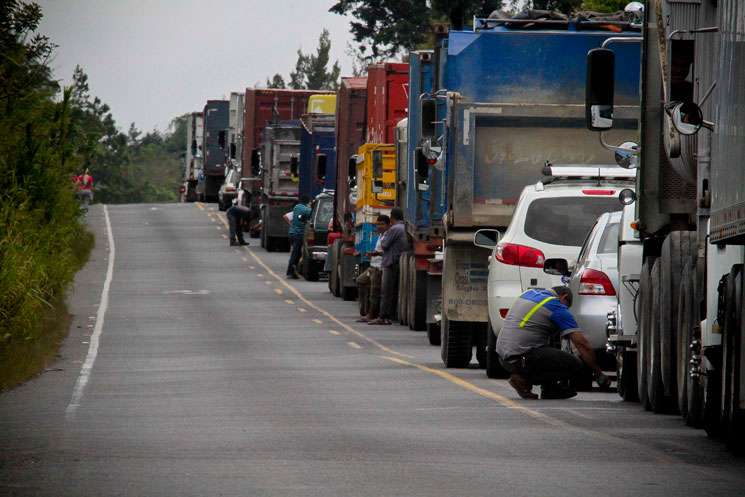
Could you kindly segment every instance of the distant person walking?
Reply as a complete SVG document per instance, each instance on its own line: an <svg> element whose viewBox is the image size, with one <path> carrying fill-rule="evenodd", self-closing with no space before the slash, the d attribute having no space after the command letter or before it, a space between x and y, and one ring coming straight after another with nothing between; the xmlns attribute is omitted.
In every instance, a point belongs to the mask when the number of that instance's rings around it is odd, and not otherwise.
<svg viewBox="0 0 745 497"><path fill-rule="evenodd" d="M86 168L83 174L78 176L74 179L77 189L77 195L81 203L86 208L93 200L93 185L94 183L93 178L90 174L89 169Z"/></svg>
<svg viewBox="0 0 745 497"><path fill-rule="evenodd" d="M370 265L363 274L358 277L357 281L360 292L360 299L366 299L367 309L367 313L356 322L369 322L375 320L379 317L381 296L382 256L382 242L386 233L390 227L390 217L386 215L382 214L377 217L376 224L379 235L374 250L367 254L370 258Z"/></svg>
<svg viewBox="0 0 745 497"><path fill-rule="evenodd" d="M249 245L249 243L245 241L243 234L243 225L251 219L251 209L245 206L239 205L234 205L226 211L226 216L228 220L229 228L229 242L230 246L242 246Z"/></svg>
<svg viewBox="0 0 745 497"><path fill-rule="evenodd" d="M387 231L381 243L382 253L382 259L381 263L382 269L381 302L380 317L367 323L373 325L390 325L396 317L396 312L398 296L399 264L401 254L407 251L409 247L408 241L403 220L403 211L397 207L391 210L391 226Z"/></svg>
<svg viewBox="0 0 745 497"><path fill-rule="evenodd" d="M298 279L296 268L300 260L305 230L305 226L311 215L311 209L309 206L310 198L306 195L301 195L299 200L292 210L292 218L288 233L291 245L291 251L286 274L289 279Z"/></svg>

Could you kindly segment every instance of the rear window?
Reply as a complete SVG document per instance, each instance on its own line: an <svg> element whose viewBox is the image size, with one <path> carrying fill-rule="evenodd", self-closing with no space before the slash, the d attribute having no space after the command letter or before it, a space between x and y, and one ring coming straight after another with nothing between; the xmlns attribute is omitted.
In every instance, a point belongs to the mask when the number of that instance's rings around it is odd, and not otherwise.
<svg viewBox="0 0 745 497"><path fill-rule="evenodd" d="M317 229L325 229L329 223L333 214L333 203L332 199L325 199L320 201L316 208L317 212L314 223Z"/></svg>
<svg viewBox="0 0 745 497"><path fill-rule="evenodd" d="M618 248L619 230L619 223L610 223L606 225L599 244L597 252L600 254L609 254L616 253Z"/></svg>
<svg viewBox="0 0 745 497"><path fill-rule="evenodd" d="M598 217L603 213L618 210L618 201L616 197L556 197L534 200L529 206L526 217L524 230L526 235L540 242L563 246L581 246L591 228L593 227Z"/></svg>

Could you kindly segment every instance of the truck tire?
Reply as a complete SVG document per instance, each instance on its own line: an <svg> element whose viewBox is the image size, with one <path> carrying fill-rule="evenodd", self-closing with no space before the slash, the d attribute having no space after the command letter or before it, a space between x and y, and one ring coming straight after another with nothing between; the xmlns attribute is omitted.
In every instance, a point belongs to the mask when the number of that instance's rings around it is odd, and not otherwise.
<svg viewBox="0 0 745 497"><path fill-rule="evenodd" d="M441 346L441 327L440 323L427 323L427 335L430 345L435 346Z"/></svg>
<svg viewBox="0 0 745 497"><path fill-rule="evenodd" d="M666 399L662 380L660 331L661 333L660 321L661 317L660 312L661 289L660 258L653 265L651 277L652 305L650 314L649 339L648 343L649 347L649 363L647 371L647 385L648 399L651 410L656 413L662 413L666 412Z"/></svg>
<svg viewBox="0 0 745 497"><path fill-rule="evenodd" d="M355 286L345 286L344 283L345 279L343 276L343 269L344 265L342 260L345 256L341 250L340 250L339 254L340 256L338 260L337 271L339 275L339 285L340 289L339 290L341 298L345 301L354 301L357 297L357 288L355 282Z"/></svg>
<svg viewBox="0 0 745 497"><path fill-rule="evenodd" d="M637 373L637 352L625 349L617 353L616 361L617 377L617 392L622 399L627 402L638 402Z"/></svg>
<svg viewBox="0 0 745 497"><path fill-rule="evenodd" d="M740 351L742 323L742 296L743 265L739 264L732 267L728 278L726 294L726 314L725 325L722 331L722 388L720 422L721 426L721 433L724 437L728 447L732 450L742 450L742 444L740 426L739 403Z"/></svg>
<svg viewBox="0 0 745 497"><path fill-rule="evenodd" d="M263 221L263 218L262 220L262 230L261 228L260 235L260 247L266 249L266 231L263 227L266 226Z"/></svg>
<svg viewBox="0 0 745 497"><path fill-rule="evenodd" d="M469 323L457 322L450 322L443 313L441 324L441 356L443 363L446 368L466 368L470 363L472 355L472 334Z"/></svg>
<svg viewBox="0 0 745 497"><path fill-rule="evenodd" d="M683 331L678 328L678 309L683 269L687 263L692 261L696 255L696 233L691 231L673 231L665 239L662 246L660 261L661 292L660 303L660 343L661 371L665 394L671 411L678 411L680 407L680 391L685 397L685 383L678 385L681 362L677 358L686 353L681 350L682 346L687 349L688 345L684 342ZM687 362L681 366L687 369Z"/></svg>
<svg viewBox="0 0 745 497"><path fill-rule="evenodd" d="M409 315L409 325L412 330L417 331L423 331L427 329L427 276L426 271L418 271L416 268L416 260L412 255L411 266L412 275L411 279L412 283L412 288L410 292Z"/></svg>
<svg viewBox="0 0 745 497"><path fill-rule="evenodd" d="M682 416L687 420L688 408L688 395L690 388L689 383L690 379L689 373L692 357L691 348L694 337L693 329L696 321L694 317L695 307L694 276L695 270L690 263L685 263L682 273L677 311L677 349L676 354L677 358L676 367L678 409Z"/></svg>
<svg viewBox="0 0 745 497"><path fill-rule="evenodd" d="M640 318L639 334L637 342L637 389L639 401L644 409L650 410L647 384L649 361L649 350L650 332L652 309L652 300L651 269L654 263L655 258L651 257L647 257L643 263L640 278L640 310L639 314Z"/></svg>
<svg viewBox="0 0 745 497"><path fill-rule="evenodd" d="M499 360L498 354L496 352L496 340L497 338L490 323L489 322L487 332L486 361L486 374L489 379L501 379L506 378L510 375L502 366Z"/></svg>
<svg viewBox="0 0 745 497"><path fill-rule="evenodd" d="M408 254L403 254L400 259L398 288L397 317L400 325L407 325L408 323L407 319L408 315L407 303L408 291Z"/></svg>
<svg viewBox="0 0 745 497"><path fill-rule="evenodd" d="M327 256L329 264L331 269L328 276L328 285L329 293L336 296L336 282L337 284L336 275L337 271L335 250L336 248L336 241L334 244L328 248L328 252Z"/></svg>

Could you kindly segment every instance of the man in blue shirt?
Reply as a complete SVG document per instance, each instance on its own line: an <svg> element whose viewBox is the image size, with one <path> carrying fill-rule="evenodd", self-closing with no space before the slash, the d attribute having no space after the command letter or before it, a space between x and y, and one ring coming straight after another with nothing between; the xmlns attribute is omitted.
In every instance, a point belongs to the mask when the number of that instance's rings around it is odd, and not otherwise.
<svg viewBox="0 0 745 497"><path fill-rule="evenodd" d="M292 212L293 214L288 233L291 245L291 249L289 261L287 269L287 277L291 279L298 279L296 271L296 267L300 259L304 236L305 226L311 215L311 209L308 205L310 201L308 195L301 195L299 201L294 207Z"/></svg>
<svg viewBox="0 0 745 497"><path fill-rule="evenodd" d="M511 307L497 339L496 351L504 368L511 373L509 383L523 399L536 399L537 395L532 392L532 385L542 385L542 399L571 398L577 394L568 384L568 380L578 377L586 366L593 371L599 384L607 384L608 380L597 365L594 351L581 331L569 309L572 302L572 293L567 287L558 286L551 289L532 289L523 293ZM579 354L579 358L554 346L562 338L568 338Z"/></svg>

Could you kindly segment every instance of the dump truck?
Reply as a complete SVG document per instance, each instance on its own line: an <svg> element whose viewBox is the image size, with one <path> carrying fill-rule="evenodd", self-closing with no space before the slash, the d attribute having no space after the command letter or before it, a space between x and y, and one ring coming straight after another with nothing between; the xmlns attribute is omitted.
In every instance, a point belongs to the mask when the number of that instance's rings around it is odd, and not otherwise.
<svg viewBox="0 0 745 497"><path fill-rule="evenodd" d="M446 175L442 273L441 354L445 367L465 367L471 362L474 346L480 366L485 367L488 329L487 285L489 250L474 246L474 233L481 228L505 229L510 222L517 198L524 186L539 180L545 163L593 166L611 163L613 156L584 125L584 82L585 54L611 36L626 37L635 34L629 24L606 25L589 21L555 21L499 19L475 19L473 31L450 31L440 44L435 62L438 85L432 97L420 99L421 150L430 168L444 169ZM624 114L614 138L621 142L635 137L637 123L634 114L638 100L638 72L639 46L620 46L619 57L629 69L616 77L616 88L622 104L617 108ZM445 133L438 136L432 122L445 120Z"/></svg>
<svg viewBox="0 0 745 497"><path fill-rule="evenodd" d="M361 237L361 226L368 230L373 229L366 223L375 222L369 219L375 212L371 206L365 211L366 221L357 220L360 206L371 200L361 201L365 194L360 183L362 166L366 157L371 158L370 150L359 148L354 158L339 158L338 167L344 168L336 174L346 191L342 200L341 193L337 195L336 226L345 234L341 240L337 240L332 248L333 265L330 274L338 283L337 294L346 300L353 300L357 294L356 277L369 263L363 252L359 252L361 241L370 242L370 236L365 235ZM405 118L408 104L408 63L387 63L369 65L366 83L366 134L364 143L378 146L387 167L389 157L393 162L392 166L394 173L393 190L384 194L378 192L379 198L391 202L380 205L389 211L393 204L396 189L395 158L395 146L382 148L382 145L393 145L396 125ZM348 197L355 197L356 201L352 202ZM354 232L354 245L350 234ZM367 184L369 187L371 179L367 177ZM359 99L357 105L361 105L361 95ZM358 115L360 111L356 110L354 114Z"/></svg>
<svg viewBox="0 0 745 497"><path fill-rule="evenodd" d="M342 250L346 250L348 255L353 255L355 235L353 216L355 204L350 197L356 185L356 154L358 149L365 141L367 125L367 77L344 77L337 92L336 127L336 185L334 199L334 212L332 222L332 228L327 237L328 246L329 290L335 296L350 300L355 298L357 289L354 277L354 259L350 256L343 260L349 266L343 269L338 266L342 260L340 255Z"/></svg>
<svg viewBox="0 0 745 497"><path fill-rule="evenodd" d="M276 250L287 248L288 227L282 216L292 209L298 198L298 174L299 170L301 125L299 119L268 124L264 129L262 137L262 147L260 176L262 185L260 198L261 228L261 246L270 252Z"/></svg>
<svg viewBox="0 0 745 497"><path fill-rule="evenodd" d="M333 191L336 183L336 132L335 127L336 95L330 94L314 95L308 98L308 112L301 117L300 153L299 170L299 195L306 195L311 199L323 191Z"/></svg>
<svg viewBox="0 0 745 497"><path fill-rule="evenodd" d="M438 256L442 248L444 202L437 200L443 198L444 170L429 167L422 153L422 132L421 99L432 101L434 88L434 51L411 51L409 58L409 97L408 120L400 122L396 138L397 150L398 174L396 204L403 209L407 233L412 244L412 251L401 258L401 279L399 299L402 322L414 330L427 330L430 343L437 346L440 342L439 324L441 288L441 260ZM436 126L434 115L425 119L428 127ZM437 134L443 134L442 126Z"/></svg>
<svg viewBox="0 0 745 497"><path fill-rule="evenodd" d="M203 142L202 149L203 153L204 193L204 200L211 202L217 201L218 191L224 180L226 163L228 159L228 152L227 147L228 143L229 113L229 101L223 100L208 100L203 111Z"/></svg>
<svg viewBox="0 0 745 497"><path fill-rule="evenodd" d="M635 393L627 389L627 400L638 398L644 407L659 413L680 413L692 427L704 427L710 436L722 438L735 452L745 452L745 340L743 322L745 215L743 200L745 141L745 63L742 46L745 30L741 0L720 0L716 2L647 1L641 36L643 46L641 120L636 197L627 194L624 201L635 204L635 225L643 245L637 297L638 327L624 325L621 333L611 333L609 346L614 347L624 363L621 374L631 376L625 383L638 385ZM617 109L618 91L607 78L608 71L625 72L629 67L617 56L621 45L612 43L588 53L586 109L588 129L600 132L604 143L616 144L605 135L618 125ZM610 325L619 317L610 315Z"/></svg>
<svg viewBox="0 0 745 497"><path fill-rule="evenodd" d="M192 112L187 116L186 129L187 134L186 139L186 144L184 156L184 181L182 189L182 201L189 202L193 202L197 200L203 200L201 196L204 187L203 164L203 155L202 151L203 141L203 117L201 112Z"/></svg>

